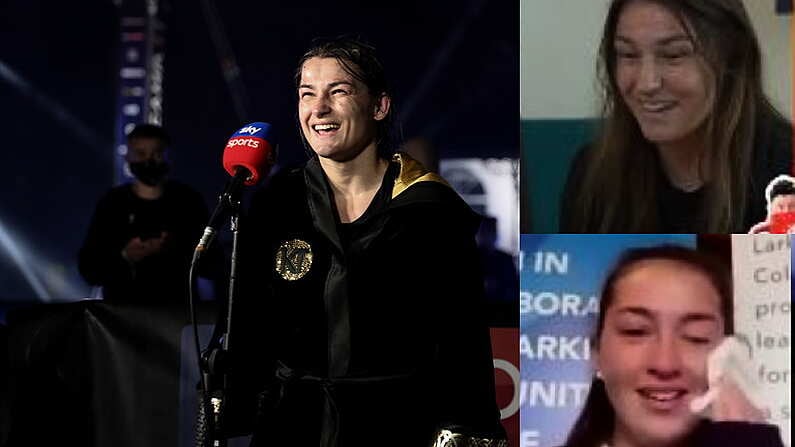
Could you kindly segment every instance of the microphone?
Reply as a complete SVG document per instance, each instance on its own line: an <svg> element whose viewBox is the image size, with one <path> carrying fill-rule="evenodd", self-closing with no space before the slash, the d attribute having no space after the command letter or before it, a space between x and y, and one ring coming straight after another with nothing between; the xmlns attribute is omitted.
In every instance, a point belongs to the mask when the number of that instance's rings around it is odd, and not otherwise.
<svg viewBox="0 0 795 447"><path fill-rule="evenodd" d="M272 125L264 122L253 122L237 130L230 138L224 150L222 162L224 169L233 177L227 184L195 250L196 253L203 252L212 241L227 207L232 205L233 198L237 197L243 185L251 186L255 184L265 175L272 164L275 156L272 143L273 137Z"/></svg>
<svg viewBox="0 0 795 447"><path fill-rule="evenodd" d="M256 184L272 163L273 149L270 142L273 138L272 125L262 122L254 122L243 127L233 134L226 145L223 156L223 165L226 171L235 178L241 169L246 170L245 184L249 186Z"/></svg>

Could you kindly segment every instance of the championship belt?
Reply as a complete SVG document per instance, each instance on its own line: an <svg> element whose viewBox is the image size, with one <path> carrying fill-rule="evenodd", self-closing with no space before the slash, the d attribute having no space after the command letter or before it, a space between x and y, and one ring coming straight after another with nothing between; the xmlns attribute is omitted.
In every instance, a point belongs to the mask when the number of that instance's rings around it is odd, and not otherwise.
<svg viewBox="0 0 795 447"><path fill-rule="evenodd" d="M499 437L483 437L464 432L466 431L455 429L441 429L436 433L434 442L431 447L508 447L508 443L506 439Z"/></svg>

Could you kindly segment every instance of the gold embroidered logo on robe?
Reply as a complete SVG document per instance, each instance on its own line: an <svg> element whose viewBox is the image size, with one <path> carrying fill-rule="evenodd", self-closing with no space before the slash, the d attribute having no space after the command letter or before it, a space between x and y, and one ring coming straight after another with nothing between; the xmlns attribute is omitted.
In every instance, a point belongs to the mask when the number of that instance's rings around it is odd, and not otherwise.
<svg viewBox="0 0 795 447"><path fill-rule="evenodd" d="M313 255L311 247L307 242L297 239L287 241L283 241L276 253L275 258L275 269L284 280L292 281L297 280L305 276L309 271L312 265Z"/></svg>

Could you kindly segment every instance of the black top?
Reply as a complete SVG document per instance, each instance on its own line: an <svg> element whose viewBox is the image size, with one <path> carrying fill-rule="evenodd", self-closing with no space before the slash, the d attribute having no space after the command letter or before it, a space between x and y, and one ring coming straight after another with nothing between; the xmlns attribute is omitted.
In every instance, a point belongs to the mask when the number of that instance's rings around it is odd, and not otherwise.
<svg viewBox="0 0 795 447"><path fill-rule="evenodd" d="M131 183L113 188L98 202L83 245L79 254L79 271L89 284L103 286L103 298L110 301L147 302L170 302L185 303L188 289L188 269L193 250L201 235L208 219L208 212L202 197L190 187L175 181L167 181L162 196L153 200L142 199L133 192ZM144 239L160 237L162 231L167 233L162 251L134 263L122 258L122 251L131 239L137 237ZM211 250L212 255L203 257L201 274L216 280L222 263L219 248L215 247Z"/></svg>
<svg viewBox="0 0 795 447"><path fill-rule="evenodd" d="M773 425L731 421L713 422L705 419L700 423L692 434L686 445L693 447L783 447L783 443L777 426ZM592 446L596 447L602 447L597 440ZM565 445L564 447L582 447Z"/></svg>
<svg viewBox="0 0 795 447"><path fill-rule="evenodd" d="M659 215L661 227L665 229L663 232L668 233L690 233L696 228L704 228L705 224L702 216L700 212L704 198L704 191L702 187L695 191L687 192L683 191L673 186L669 182L663 181L659 187Z"/></svg>
<svg viewBox="0 0 795 447"><path fill-rule="evenodd" d="M714 446L731 447L735 446L774 447L783 447L783 443L777 426L766 424L758 424L742 422L712 422L704 421L698 428L694 434L692 446Z"/></svg>
<svg viewBox="0 0 795 447"><path fill-rule="evenodd" d="M790 173L792 161L792 128L789 123L778 120L770 120L760 124L757 129L750 177L748 181L748 193L745 208L745 216L742 225L731 229L731 233L745 233L755 224L765 220L767 215L764 191L768 183L778 175ZM705 192L703 187L696 191L686 192L672 186L658 161L656 171L651 173L657 180L657 209L658 223L655 228L648 228L648 233L705 233L706 221L702 214ZM570 233L580 230L569 207L576 202L586 171L586 163L595 152L594 146L589 145L580 150L572 163L560 205L560 233ZM609 232L620 233L630 232L622 224L633 211L626 206L623 210L625 215L618 218L619 222L613 223ZM593 233L598 231L598 216L589 216L584 233ZM626 166L627 171L633 166Z"/></svg>
<svg viewBox="0 0 795 447"><path fill-rule="evenodd" d="M392 187L399 172L399 165L394 163L390 163L383 177L382 183L365 212L358 218L354 221L347 223L340 222L338 212L335 210L337 225L343 247L347 251L352 241L365 237L368 231L369 221L372 217L384 212L388 205L391 197Z"/></svg>

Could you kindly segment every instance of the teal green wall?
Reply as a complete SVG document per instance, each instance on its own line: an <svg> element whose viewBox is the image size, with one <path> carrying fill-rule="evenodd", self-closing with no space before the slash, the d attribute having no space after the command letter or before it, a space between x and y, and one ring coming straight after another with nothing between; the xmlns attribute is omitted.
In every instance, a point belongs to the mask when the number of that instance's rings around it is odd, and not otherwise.
<svg viewBox="0 0 795 447"><path fill-rule="evenodd" d="M597 120L592 119L546 119L542 120L521 120L522 164L521 169L523 210L522 233L557 233L560 196L563 190L568 172L570 162L579 149L593 138Z"/></svg>

